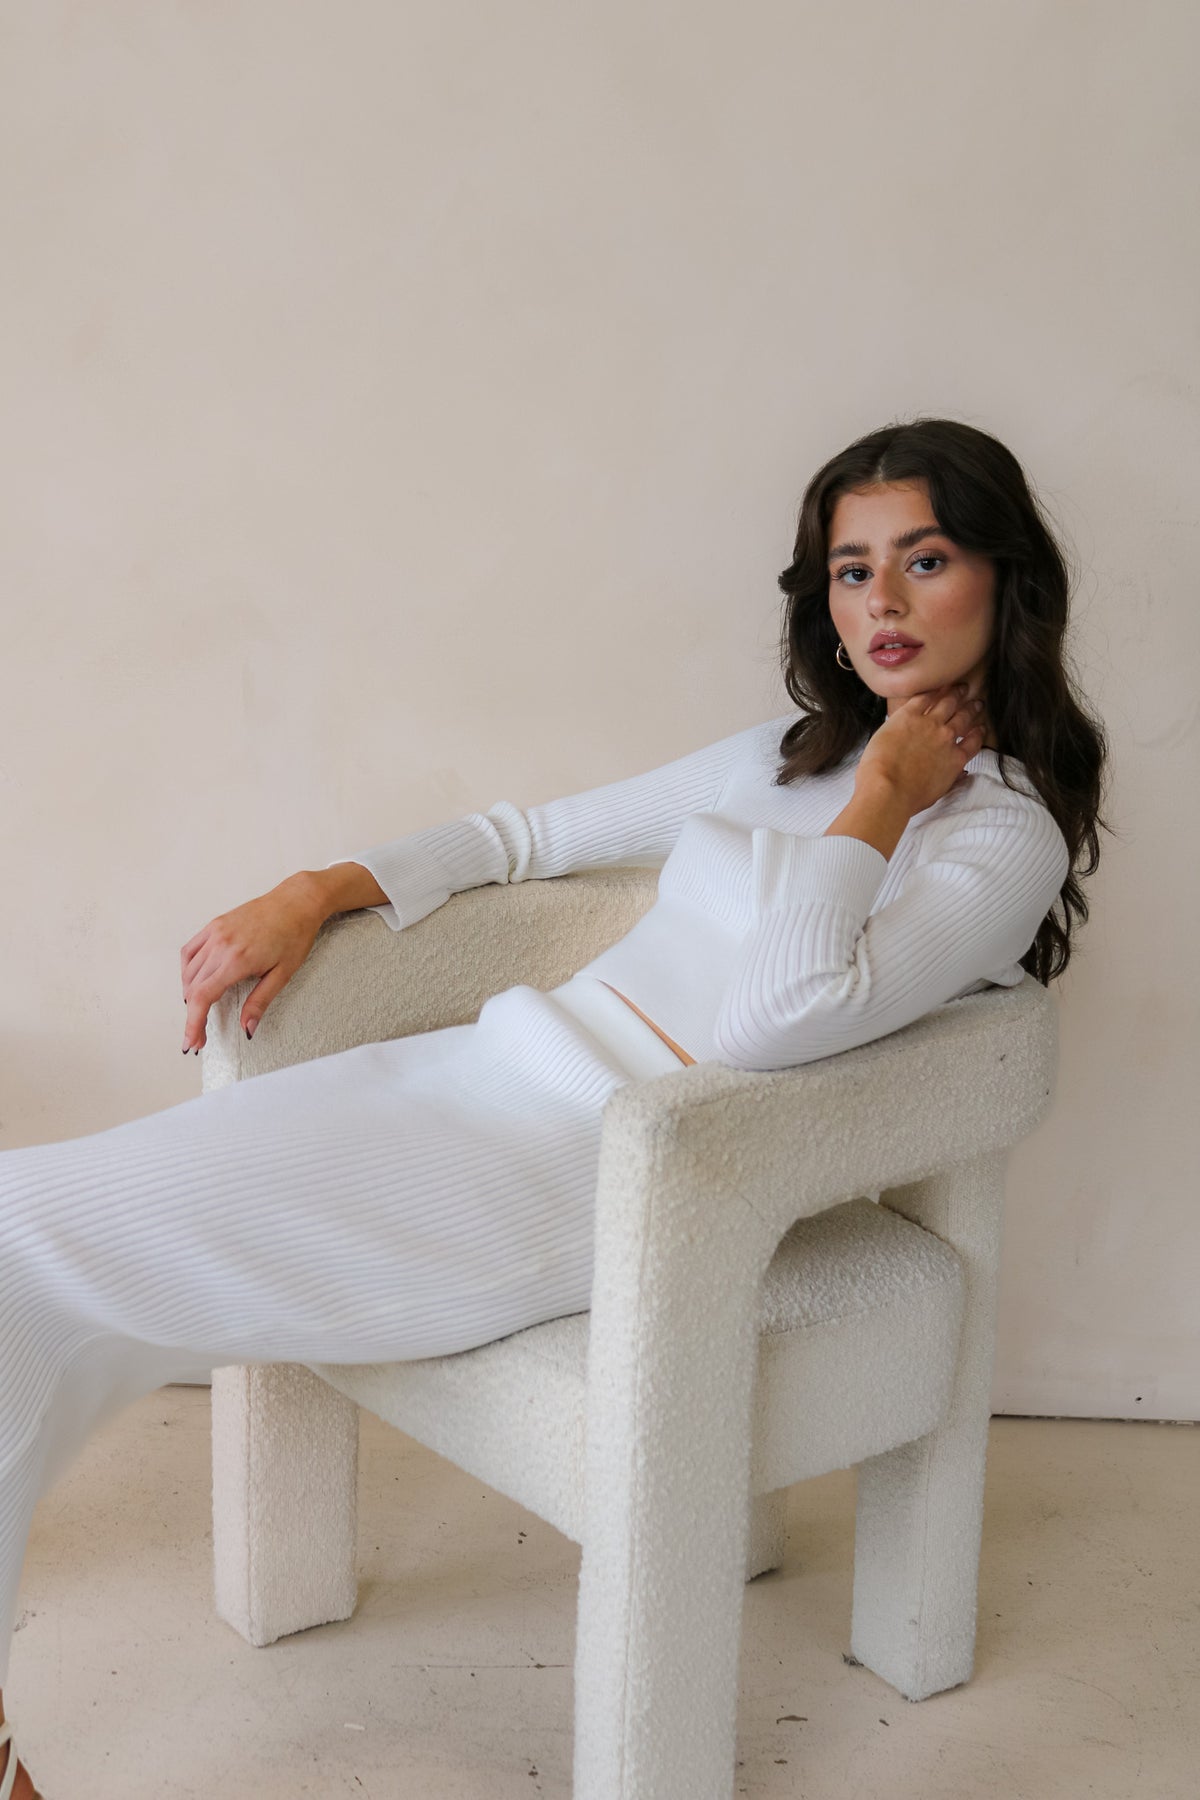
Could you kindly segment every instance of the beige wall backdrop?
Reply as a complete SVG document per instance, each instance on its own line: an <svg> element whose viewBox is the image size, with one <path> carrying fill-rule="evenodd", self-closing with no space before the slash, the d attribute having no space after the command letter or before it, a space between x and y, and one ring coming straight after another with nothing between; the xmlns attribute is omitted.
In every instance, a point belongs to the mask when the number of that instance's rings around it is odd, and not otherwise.
<svg viewBox="0 0 1200 1800"><path fill-rule="evenodd" d="M178 947L216 913L307 867L504 797L525 804L632 773L787 708L776 666L777 588L802 487L817 464L860 432L899 417L941 412L998 433L1023 460L1079 569L1072 654L1114 742L1113 825L1074 966L1058 986L1063 1064L1053 1117L1012 1158L996 1410L1196 1417L1197 1091L1198 466L1196 12L1189 0L769 4L436 0L239 0L238 4L8 0L0 10L2 754L0 1147L88 1133L198 1094L198 1061L182 1061Z"/></svg>

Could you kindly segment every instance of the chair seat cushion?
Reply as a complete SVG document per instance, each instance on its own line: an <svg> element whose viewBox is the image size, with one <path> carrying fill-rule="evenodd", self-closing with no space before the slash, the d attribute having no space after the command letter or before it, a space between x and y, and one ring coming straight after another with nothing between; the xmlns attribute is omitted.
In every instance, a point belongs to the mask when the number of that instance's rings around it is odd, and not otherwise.
<svg viewBox="0 0 1200 1800"><path fill-rule="evenodd" d="M760 1287L760 1348L752 1429L751 1490L757 1494L860 1461L933 1430L949 1405L965 1295L963 1264L951 1246L884 1205L859 1197L796 1222L781 1239ZM584 1442L590 1313L586 1311L543 1322L456 1355L380 1365L308 1365L347 1396L581 1541L584 1515Z"/></svg>

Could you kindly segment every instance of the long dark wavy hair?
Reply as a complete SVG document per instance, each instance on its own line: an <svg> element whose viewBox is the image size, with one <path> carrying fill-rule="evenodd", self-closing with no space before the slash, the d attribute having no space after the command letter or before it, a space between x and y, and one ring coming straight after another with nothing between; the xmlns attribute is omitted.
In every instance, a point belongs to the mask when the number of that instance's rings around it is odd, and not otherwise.
<svg viewBox="0 0 1200 1800"><path fill-rule="evenodd" d="M776 785L832 769L854 753L887 718L887 700L836 661L838 636L829 607L828 535L834 507L842 494L884 483L925 481L937 525L956 545L991 558L995 571L995 627L986 667L984 702L996 741L1001 779L1011 788L1004 756L1018 760L1066 839L1071 859L1068 876L1020 965L1046 986L1067 969L1075 921L1086 923L1089 908L1078 879L1095 873L1100 851L1098 828L1112 832L1098 809L1106 798L1107 736L1073 684L1064 655L1070 583L1067 561L1015 456L996 438L971 426L938 417L887 425L856 440L817 470L803 495L792 563L778 578L784 600L780 645L784 686L803 714L782 736Z"/></svg>

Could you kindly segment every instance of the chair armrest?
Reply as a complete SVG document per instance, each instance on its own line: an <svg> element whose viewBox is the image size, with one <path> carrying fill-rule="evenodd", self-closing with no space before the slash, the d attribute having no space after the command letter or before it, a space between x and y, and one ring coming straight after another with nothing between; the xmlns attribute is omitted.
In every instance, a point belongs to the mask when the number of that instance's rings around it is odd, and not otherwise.
<svg viewBox="0 0 1200 1800"><path fill-rule="evenodd" d="M560 984L627 932L656 898L658 870L650 867L618 867L508 885L490 884L458 894L423 919L396 932L369 908L335 915L321 927L308 958L269 1007L251 1041L240 1028L238 1015L255 981L237 982L210 1010L202 1062L203 1090L356 1046L472 1021L487 998L520 982L546 990Z"/></svg>
<svg viewBox="0 0 1200 1800"><path fill-rule="evenodd" d="M781 1238L796 1220L875 1189L897 1189L898 1210L913 1209L962 1259L966 1295L959 1369L942 1454L971 1504L927 1507L936 1454L929 1444L896 1460L860 1464L858 1528L869 1547L856 1570L856 1623L865 1631L869 1600L887 1652L911 1645L928 1597L931 1618L907 1693L923 1694L962 1678L928 1684L928 1660L944 1668L939 1583L931 1580L921 1547L926 1529L948 1528L959 1571L977 1554L1005 1149L1044 1115L1053 1085L1058 1018L1047 992L1028 974L1021 985L964 997L873 1043L789 1070L744 1073L711 1062L620 1087L605 1107L600 1150L587 1360L583 1545L576 1634L576 1770L603 1770L587 1793L617 1793L630 1769L638 1793L716 1792L734 1742L739 1621L751 1531L752 1437L761 1349L760 1282ZM892 1543L903 1572L887 1584L878 1572ZM688 1734L673 1739L661 1721L687 1718ZM679 1650L703 1645L703 1663Z"/></svg>
<svg viewBox="0 0 1200 1800"><path fill-rule="evenodd" d="M602 1133L597 1208L597 1249L607 1237L624 1241L623 1255L644 1268L655 1262L651 1242L694 1235L706 1241L759 1224L772 1248L795 1220L864 1194L906 1185L990 1151L1007 1148L1031 1132L1050 1108L1057 1061L1057 1009L1048 991L1028 973L1015 988L996 987L947 1003L921 1019L872 1043L791 1069L749 1073L711 1062L621 1087L607 1103Z"/></svg>
<svg viewBox="0 0 1200 1800"><path fill-rule="evenodd" d="M964 997L871 1044L789 1070L747 1073L710 1062L623 1086L607 1101L601 1136L587 1361L585 1546L580 1588L579 1641L643 1644L649 1592L672 1582L696 1599L684 1567L725 1583L732 1617L744 1578L752 1401L760 1344L759 1305L762 1278L784 1234L796 1220L876 1190L899 1189L900 1212L914 1207L965 1260L976 1343L989 1329L1000 1226L1003 1150L1034 1127L1049 1105L1055 1065L1058 1014L1047 992L1028 974L1021 985ZM624 1694L589 1667L576 1674L588 1702L578 1730L585 1747L595 1719L621 1712ZM734 1520L739 1540L731 1550L722 1535Z"/></svg>

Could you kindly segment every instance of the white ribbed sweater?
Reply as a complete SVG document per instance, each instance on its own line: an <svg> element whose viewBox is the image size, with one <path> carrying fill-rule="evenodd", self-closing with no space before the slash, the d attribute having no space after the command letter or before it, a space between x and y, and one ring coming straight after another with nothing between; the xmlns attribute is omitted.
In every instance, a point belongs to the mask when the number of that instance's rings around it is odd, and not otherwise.
<svg viewBox="0 0 1200 1800"><path fill-rule="evenodd" d="M375 909L394 930L416 922L462 889L614 865L661 866L656 902L627 934L584 967L629 998L694 1057L753 1071L786 1067L834 1054L898 1029L941 1004L991 984L1014 985L1023 978L1020 962L1069 872L1067 842L1018 761L1006 757L1007 787L995 751L980 749L949 794L911 819L890 860L860 838L822 835L852 797L857 764L867 739L833 771L774 787L780 740L794 713L746 729L644 774L523 810L508 802L344 858L368 868L390 900Z"/></svg>

